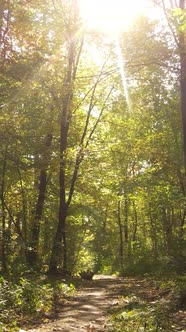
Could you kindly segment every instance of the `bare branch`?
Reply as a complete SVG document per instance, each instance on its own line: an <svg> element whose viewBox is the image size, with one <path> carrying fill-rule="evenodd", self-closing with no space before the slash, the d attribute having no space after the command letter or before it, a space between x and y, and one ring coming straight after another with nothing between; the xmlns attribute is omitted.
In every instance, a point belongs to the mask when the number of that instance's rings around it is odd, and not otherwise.
<svg viewBox="0 0 186 332"><path fill-rule="evenodd" d="M7 205L5 201L4 200L4 205L6 209L8 212L9 216L11 220L14 225L18 235L19 235L24 242L25 242L25 240L22 233L20 228L18 224L14 219L14 218L10 209Z"/></svg>
<svg viewBox="0 0 186 332"><path fill-rule="evenodd" d="M75 64L75 66L73 71L73 75L72 76L74 81L76 79L76 75L78 67L78 66L80 59L80 58L82 51L84 43L84 35L83 35L81 40L80 47L78 52L77 57Z"/></svg>
<svg viewBox="0 0 186 332"><path fill-rule="evenodd" d="M112 87L109 92L105 100L102 108L100 112L99 117L98 117L96 122L93 127L87 140L85 146L86 149L88 145L98 125L100 121L104 110L105 110L106 104L114 88L115 87Z"/></svg>
<svg viewBox="0 0 186 332"><path fill-rule="evenodd" d="M110 90L104 102L104 104L102 108L98 118L92 129L86 142L84 146L85 136L86 138L86 136L89 123L91 112L95 104L94 98L95 96L95 92L98 84L99 84L104 66L105 66L105 62L102 67L102 69L100 73L100 77L99 77L94 85L90 101L89 108L87 116L85 125L80 142L80 147L77 153L74 169L74 170L71 181L70 189L67 202L66 203L66 208L68 208L71 202L74 191L78 173L80 165L83 160L84 156L84 148L88 148L87 147L99 123L104 110L106 106L106 103L113 89L113 86Z"/></svg>

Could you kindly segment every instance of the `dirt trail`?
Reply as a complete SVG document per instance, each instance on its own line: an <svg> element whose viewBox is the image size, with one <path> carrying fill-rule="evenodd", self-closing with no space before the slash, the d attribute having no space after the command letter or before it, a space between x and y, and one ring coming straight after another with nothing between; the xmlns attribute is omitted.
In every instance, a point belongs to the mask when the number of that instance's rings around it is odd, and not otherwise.
<svg viewBox="0 0 186 332"><path fill-rule="evenodd" d="M108 309L113 306L118 296L116 291L116 287L122 282L120 278L108 276L95 276L93 281L88 283L86 287L85 286L77 291L76 295L69 298L69 300L61 307L56 319L46 324L44 324L37 328L26 330L32 332L46 332L53 331L70 332L76 331L81 332L90 331L94 331L98 332L105 331L105 328L108 327L107 318L108 320Z"/></svg>
<svg viewBox="0 0 186 332"><path fill-rule="evenodd" d="M34 332L51 332L55 331L68 332L98 332L109 331L110 324L108 319L109 315L108 311L116 306L117 309L122 304L127 301L128 296L132 296L136 299L137 297L153 306L155 303L167 300L164 293L163 295L161 290L157 289L156 285L153 280L148 280L144 278L123 278L107 276L95 276L93 281L83 283L83 286L76 291L74 296L67 297L67 300L62 305L58 306L55 318L51 318L46 322L35 328L30 329L26 329L23 331ZM174 331L185 331L186 319L186 311L179 310L173 314L171 319L175 326Z"/></svg>

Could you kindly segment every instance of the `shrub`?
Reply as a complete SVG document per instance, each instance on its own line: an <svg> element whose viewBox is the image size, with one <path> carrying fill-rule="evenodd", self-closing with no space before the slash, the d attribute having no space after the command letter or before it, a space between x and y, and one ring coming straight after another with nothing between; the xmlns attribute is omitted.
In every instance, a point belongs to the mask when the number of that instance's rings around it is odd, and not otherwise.
<svg viewBox="0 0 186 332"><path fill-rule="evenodd" d="M18 322L20 322L20 317L27 317L27 319L32 317L37 318L43 317L46 313L49 314L53 313L56 309L57 304L64 299L64 295L68 292L74 290L74 286L72 284L68 285L63 282L57 281L50 282L49 280L45 280L41 277L36 277L34 274L34 278L30 278L30 279L22 277L16 282L11 281L6 279L2 277L0 279L0 321L1 323L0 330L6 328L6 330L13 330L17 328Z"/></svg>

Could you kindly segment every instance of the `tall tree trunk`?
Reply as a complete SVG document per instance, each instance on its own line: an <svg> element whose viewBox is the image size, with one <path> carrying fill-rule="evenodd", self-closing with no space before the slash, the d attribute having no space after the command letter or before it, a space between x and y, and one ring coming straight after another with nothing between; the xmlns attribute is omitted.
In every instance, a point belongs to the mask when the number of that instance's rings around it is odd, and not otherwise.
<svg viewBox="0 0 186 332"><path fill-rule="evenodd" d="M136 236L138 224L138 215L136 207L135 201L133 201L133 206L134 220L134 226L133 230L132 241L136 242L134 241L136 241Z"/></svg>
<svg viewBox="0 0 186 332"><path fill-rule="evenodd" d="M120 263L121 271L123 271L123 256L124 252L123 243L123 226L121 220L121 200L119 196L118 200L117 213L118 224L119 230L119 241L120 239L119 246L119 253Z"/></svg>
<svg viewBox="0 0 186 332"><path fill-rule="evenodd" d="M128 205L129 203L127 198L125 198L124 201L124 229L125 241L127 244L129 239L128 232Z"/></svg>
<svg viewBox="0 0 186 332"><path fill-rule="evenodd" d="M182 116L183 130L184 150L184 155L185 169L186 167L186 32L184 28L184 31L180 31L179 34L180 55L180 63L181 73L180 82L181 102L181 110ZM180 0L179 4L182 11L183 10L184 11L186 7L186 1L184 0Z"/></svg>
<svg viewBox="0 0 186 332"><path fill-rule="evenodd" d="M151 229L151 236L153 247L153 255L155 260L157 259L158 255L158 249L157 232L157 228L156 224L157 222L156 218L153 213L152 210L151 203L149 203L149 214Z"/></svg>
<svg viewBox="0 0 186 332"><path fill-rule="evenodd" d="M30 265L37 267L38 262L39 258L38 249L39 244L40 224L42 216L47 186L47 171L49 160L49 151L48 151L51 146L52 142L52 134L47 134L45 144L45 146L42 158L42 162L43 164L40 173L39 181L38 196L35 209L34 216L31 227L31 235L29 243L29 247L32 250L28 250L26 254L27 260Z"/></svg>
<svg viewBox="0 0 186 332"><path fill-rule="evenodd" d="M170 216L170 212L169 208L167 209L163 208L162 211L163 224L164 234L164 241L166 245L167 254L170 255L172 254L172 222Z"/></svg>
<svg viewBox="0 0 186 332"><path fill-rule="evenodd" d="M25 191L22 178L21 172L18 165L17 169L19 177L20 187L21 191L22 203L22 223L21 228L22 236L24 240L24 248L22 248L24 251L24 256L26 257L27 252L26 245L25 245L27 242L27 201L25 193Z"/></svg>
<svg viewBox="0 0 186 332"><path fill-rule="evenodd" d="M1 244L2 242L1 249L1 254L2 266L3 272L7 272L7 266L6 247L6 218L5 214L6 216L5 196L5 176L6 172L7 156L7 152L8 146L5 147L5 148L3 164L2 170L1 189L1 209L2 227L2 239Z"/></svg>
<svg viewBox="0 0 186 332"><path fill-rule="evenodd" d="M63 98L63 102L61 115L60 134L60 157L59 180L59 209L58 224L56 233L53 244L49 268L49 273L56 273L58 269L58 266L61 262L61 251L62 253L62 257L63 267L64 273L67 269L67 253L66 230L66 223L67 211L68 207L66 201L66 197L65 176L66 178L65 169L65 154L67 147L67 142L69 125L70 117L70 110L71 102L73 97L72 93L73 75L74 60L75 56L74 41L71 35L71 41L69 42L68 57L68 67L64 84L64 88L65 94Z"/></svg>
<svg viewBox="0 0 186 332"><path fill-rule="evenodd" d="M179 240L182 241L183 241L184 235L184 228L186 216L186 207L183 212L181 210L180 213L180 220L179 235Z"/></svg>
<svg viewBox="0 0 186 332"><path fill-rule="evenodd" d="M57 229L54 238L49 266L49 273L56 273L58 269L58 266L61 266L63 271L66 272L68 267L67 264L67 249L66 226L66 220L73 195L80 165L84 157L84 151L88 146L97 127L101 118L104 109L105 109L107 100L111 93L113 88L110 89L99 115L88 135L88 128L90 120L91 112L95 104L94 98L96 89L100 81L100 79L103 73L104 65L97 79L97 80L90 91L91 95L84 128L82 134L77 154L70 184L70 187L66 191L66 155L68 134L72 113L72 104L74 83L76 79L76 75L85 37L83 36L78 50L78 40L76 40L76 35L69 34L68 39L67 66L67 70L63 87L63 99L61 112L60 135L60 157L59 180L59 213ZM78 23L77 8L77 1L74 0L74 17L74 24ZM59 106L59 98L54 94L53 97Z"/></svg>
<svg viewBox="0 0 186 332"><path fill-rule="evenodd" d="M181 14L180 17L180 23L177 30L177 34L174 28L176 27L172 25L169 15L169 11L171 7L171 9L178 8L179 5L179 8L183 11L184 11L186 7L186 0L179 0L177 1L179 2L174 4L171 0L169 2L169 8L167 8L167 1L165 0L161 0L163 11L165 15L168 24L173 36L174 40L177 45L180 56L180 71L181 69L180 76L180 105L182 117L183 135L183 144L184 160L185 170L186 168L186 32L184 27L185 21L184 23L183 18L181 22ZM154 0L154 4L155 3L157 2ZM185 17L184 15L183 13L183 17Z"/></svg>

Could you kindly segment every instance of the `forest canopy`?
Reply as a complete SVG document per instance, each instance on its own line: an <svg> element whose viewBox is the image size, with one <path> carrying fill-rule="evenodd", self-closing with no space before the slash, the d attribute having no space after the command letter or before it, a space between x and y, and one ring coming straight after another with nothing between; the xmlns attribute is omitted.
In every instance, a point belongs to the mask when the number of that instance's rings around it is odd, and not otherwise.
<svg viewBox="0 0 186 332"><path fill-rule="evenodd" d="M158 271L176 271L180 273L185 271L186 253L185 249L186 187L185 174L186 144L186 1L148 0L142 13L135 1L132 6L120 7L121 1L115 1L116 11L113 4L101 6L101 0L87 11L82 2L75 0L1 0L0 7L0 199L0 267L2 272L10 274L30 269L53 273L61 271L72 274L87 270L103 273L140 274Z"/></svg>

